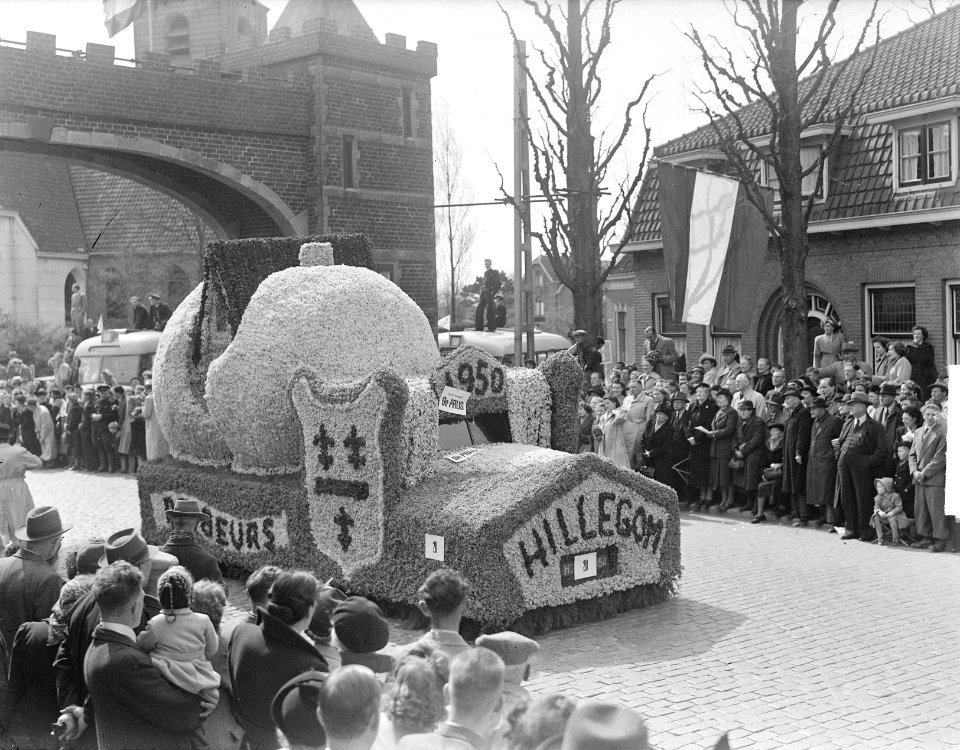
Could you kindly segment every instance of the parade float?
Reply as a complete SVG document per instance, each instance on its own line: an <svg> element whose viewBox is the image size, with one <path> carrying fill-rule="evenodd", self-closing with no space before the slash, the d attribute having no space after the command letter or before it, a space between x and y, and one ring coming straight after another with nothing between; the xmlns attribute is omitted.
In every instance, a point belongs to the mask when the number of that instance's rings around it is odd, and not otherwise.
<svg viewBox="0 0 960 750"><path fill-rule="evenodd" d="M487 631L507 627L533 633L600 618L663 600L674 593L681 572L678 503L673 490L591 454L578 454L577 398L582 374L572 356L555 353L536 369L508 368L482 350L466 346L441 359L428 318L400 288L376 272L363 234L325 237L217 241L208 246L204 281L177 307L162 336L154 367L154 390L160 422L171 448L171 458L143 465L138 476L144 535L154 544L165 540L165 512L179 498L196 498L211 518L200 526L200 539L225 566L247 571L268 563L309 569L352 593L367 596L396 612L415 605L417 587L440 565L461 569L474 585L466 616ZM440 451L439 431L464 420L485 436L485 445Z"/></svg>

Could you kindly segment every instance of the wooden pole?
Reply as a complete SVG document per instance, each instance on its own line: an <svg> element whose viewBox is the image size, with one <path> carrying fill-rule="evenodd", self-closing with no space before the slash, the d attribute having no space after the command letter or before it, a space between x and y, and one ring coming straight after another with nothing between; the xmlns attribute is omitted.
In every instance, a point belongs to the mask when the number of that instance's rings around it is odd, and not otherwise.
<svg viewBox="0 0 960 750"><path fill-rule="evenodd" d="M523 206L526 205L529 212L528 151L526 131L526 41L515 40L514 45L514 191L515 207L514 220L514 366L523 366L523 348L522 335L525 309L524 290L524 239L527 233L524 224Z"/></svg>

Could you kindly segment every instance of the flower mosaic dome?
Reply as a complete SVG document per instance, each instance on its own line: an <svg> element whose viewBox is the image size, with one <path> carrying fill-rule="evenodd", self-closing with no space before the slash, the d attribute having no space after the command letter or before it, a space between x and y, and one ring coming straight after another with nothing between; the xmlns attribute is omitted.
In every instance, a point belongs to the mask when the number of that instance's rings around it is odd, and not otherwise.
<svg viewBox="0 0 960 750"><path fill-rule="evenodd" d="M416 303L395 284L370 269L343 265L324 265L333 257L322 246L304 246L300 265L270 275L256 288L233 340L224 353L210 364L206 382L206 399L209 412L232 453L235 471L268 474L291 473L299 470L302 460L288 388L292 374L300 367L311 367L325 383L347 383L367 375L376 368L388 367L402 377L427 376L441 361L430 323Z"/></svg>

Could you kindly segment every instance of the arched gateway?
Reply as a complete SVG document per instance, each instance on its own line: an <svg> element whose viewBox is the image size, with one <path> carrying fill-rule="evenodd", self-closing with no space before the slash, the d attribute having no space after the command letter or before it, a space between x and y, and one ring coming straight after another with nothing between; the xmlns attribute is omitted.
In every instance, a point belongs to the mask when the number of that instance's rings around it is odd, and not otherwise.
<svg viewBox="0 0 960 750"><path fill-rule="evenodd" d="M768 300L761 314L758 330L757 351L761 354L774 355L777 361L783 361L783 347L782 328L779 317L782 296L779 288ZM842 325L843 321L837 309L825 294L808 284L807 306L808 306L806 335L808 344L808 351L812 352L814 338L822 332L821 327L824 320L831 320L836 324Z"/></svg>

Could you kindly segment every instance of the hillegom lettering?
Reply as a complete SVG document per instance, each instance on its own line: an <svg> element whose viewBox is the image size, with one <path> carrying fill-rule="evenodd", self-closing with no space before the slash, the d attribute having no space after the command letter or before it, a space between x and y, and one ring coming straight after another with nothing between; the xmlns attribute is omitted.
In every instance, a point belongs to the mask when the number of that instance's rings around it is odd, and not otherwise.
<svg viewBox="0 0 960 750"><path fill-rule="evenodd" d="M517 542L529 578L534 576L533 562L539 560L543 567L549 567L551 555L556 556L561 553L558 538L565 548L576 544L582 539L587 541L600 537L611 537L618 535L626 539L632 538L637 545L656 554L662 539L665 526L664 521L646 513L641 505L634 510L632 501L627 498L617 499L615 493L605 491L597 494L597 522L595 526L588 522L585 511L585 505L588 501L584 495L580 495L576 503L578 536L570 536L570 522L560 507L556 507L555 518L559 534L555 533L550 519L545 516L538 519L543 531L542 535L535 521L530 527L533 552L529 552L524 541Z"/></svg>

